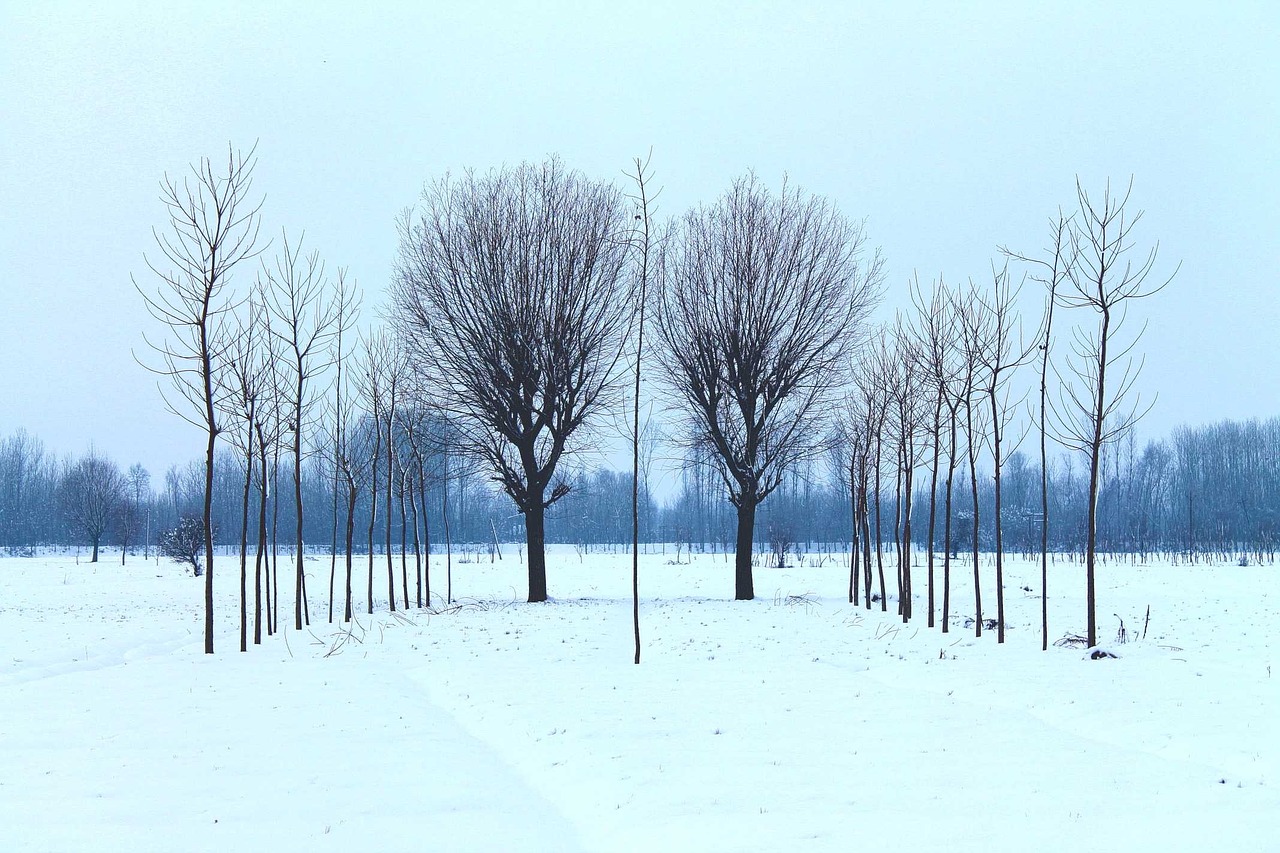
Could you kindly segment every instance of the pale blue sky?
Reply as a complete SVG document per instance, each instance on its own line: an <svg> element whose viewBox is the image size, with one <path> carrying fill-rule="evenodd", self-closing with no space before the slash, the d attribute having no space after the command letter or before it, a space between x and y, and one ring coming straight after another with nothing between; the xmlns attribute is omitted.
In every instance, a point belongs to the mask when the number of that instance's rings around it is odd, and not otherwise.
<svg viewBox="0 0 1280 853"><path fill-rule="evenodd" d="M164 411L153 381L131 358L147 320L129 275L148 281L141 254L152 249L151 227L164 225L157 181L200 157L259 141L256 187L266 195L265 229L301 231L333 268L345 264L376 305L396 252L394 216L443 171L538 159L553 152L594 177L620 178L631 157L652 147L664 214L712 199L749 167L775 186L785 171L797 185L833 197L886 253L890 303L902 303L909 276L984 277L999 243L1034 250L1058 206L1073 204L1076 174L1091 188L1135 176L1134 204L1147 210L1136 240L1161 242L1160 271L1183 265L1172 287L1148 305L1144 390L1160 397L1141 434L1160 436L1179 423L1280 414L1277 269L1280 181L1280 14L1273 3L871 4L849 3L411 3L366 10L349 3L2 3L0 7L0 199L0 436L24 425L57 451L81 453L91 442L124 465L141 460L154 474L200 453L200 435Z"/></svg>

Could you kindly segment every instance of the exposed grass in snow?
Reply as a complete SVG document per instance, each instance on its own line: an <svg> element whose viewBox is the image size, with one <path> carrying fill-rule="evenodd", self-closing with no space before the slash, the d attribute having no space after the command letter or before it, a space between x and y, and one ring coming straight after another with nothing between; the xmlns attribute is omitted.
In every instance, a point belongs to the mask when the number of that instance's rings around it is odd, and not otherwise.
<svg viewBox="0 0 1280 853"><path fill-rule="evenodd" d="M755 602L732 602L732 563L718 554L668 566L669 555L642 556L643 664L631 665L630 557L560 551L549 557L550 603L522 603L523 567L517 559L454 565L455 606L358 616L351 627L325 622L328 558L308 560L313 624L240 655L236 631L238 572L228 558L217 564L219 654L201 655L201 583L168 563L78 565L64 557L0 560L0 822L5 850L851 850L866 846L950 850L1275 850L1274 816L1280 813L1280 692L1274 567L1110 565L1100 571L1099 615L1104 636L1139 636L1148 604L1152 615L1146 639L1104 646L1118 657L1094 661L1080 648L1039 648L1037 566L1014 560L1007 568L1008 643L962 628L973 604L962 566L955 571L951 633L925 627L924 571L916 569L916 620L904 627L895 614L847 605L841 564L757 570ZM1050 578L1052 638L1083 628L1082 569L1059 562ZM443 591L443 559L433 559L433 591ZM985 616L994 616L994 589L984 588ZM292 625L292 597L286 593L281 621Z"/></svg>

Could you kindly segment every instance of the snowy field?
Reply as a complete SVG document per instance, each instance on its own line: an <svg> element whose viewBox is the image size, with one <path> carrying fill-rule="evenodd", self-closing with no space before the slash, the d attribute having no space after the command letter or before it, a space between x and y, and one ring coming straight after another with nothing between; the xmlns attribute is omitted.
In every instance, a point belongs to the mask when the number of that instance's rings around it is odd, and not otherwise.
<svg viewBox="0 0 1280 853"><path fill-rule="evenodd" d="M218 564L218 655L201 654L202 583L168 562L77 564L73 556L0 560L0 849L11 851L514 851L1139 850L1280 850L1280 597L1276 567L1108 565L1100 572L1099 633L1112 641L1120 624L1139 636L1150 605L1147 637L1107 647L1119 658L1093 661L1080 649L1040 648L1036 566L1015 560L1007 575L1008 642L962 629L972 590L957 571L953 633L925 628L923 596L917 600L918 625L843 603L848 570L834 562L756 571L757 601L732 603L732 564L719 554L669 566L672 553L642 557L643 664L632 665L629 557L554 549L547 562L552 603L523 604L523 569L513 545L497 564L453 562L453 589L464 605L446 613L360 616L349 638L326 621L327 557L308 560L312 626L239 654L233 560ZM1083 572L1064 562L1051 575L1051 636L1083 630ZM433 558L433 589L444 592L443 558ZM984 604L994 616L994 589L984 588Z"/></svg>

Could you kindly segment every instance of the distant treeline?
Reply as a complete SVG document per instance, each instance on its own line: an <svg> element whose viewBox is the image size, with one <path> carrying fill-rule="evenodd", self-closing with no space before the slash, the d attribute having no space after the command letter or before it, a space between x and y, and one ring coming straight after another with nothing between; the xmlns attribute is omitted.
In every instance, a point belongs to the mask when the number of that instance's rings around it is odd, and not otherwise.
<svg viewBox="0 0 1280 853"><path fill-rule="evenodd" d="M1135 556L1273 562L1280 528L1280 418L1179 428L1169 438L1140 445L1131 437L1107 448L1099 501L1099 550ZM98 545L149 552L163 532L201 511L203 469L199 462L172 468L155 478L139 464L124 468L94 452L78 458L51 453L40 439L21 430L0 439L0 547L13 556L41 546ZM391 548L412 537L412 514L398 512L404 489L416 489L420 531L433 550L480 551L523 539L523 521L492 482L461 457L438 448L427 454L420 481L396 484L391 515ZM757 550L777 555L850 546L850 494L829 466L813 461L793 472L761 508L757 521ZM682 468L677 492L665 502L656 500L647 481L640 485L640 536L642 543L702 551L734 550L736 514L713 467L690 458ZM571 491L547 512L547 541L593 548L619 548L630 542L631 475L601 469L571 474ZM1040 534L1040 466L1017 451L1008 458L1002 478L1005 550L1037 554ZM1088 471L1081 455L1063 452L1050 463L1050 548L1058 552L1083 551ZM310 550L327 553L343 536L335 527L333 475L318 458L304 467L305 541ZM225 547L238 546L244 469L233 452L223 452L217 458L214 505L216 542ZM289 551L295 538L292 469L283 457L275 469L268 525L280 550ZM994 548L993 482L979 472L980 548ZM886 549L893 548L896 505L892 489L882 490L879 537ZM357 549L366 551L371 492L366 487L356 501ZM931 501L927 488L916 490L912 506L913 528L926 531ZM971 547L971 529L962 522L954 528L952 548L962 553ZM372 536L375 551L387 548L385 521L380 515ZM959 500L953 514L957 520L971 519L971 506ZM337 520L344 520L347 507L339 494ZM256 547L256 530L250 525L249 539ZM956 493L969 494L967 480Z"/></svg>

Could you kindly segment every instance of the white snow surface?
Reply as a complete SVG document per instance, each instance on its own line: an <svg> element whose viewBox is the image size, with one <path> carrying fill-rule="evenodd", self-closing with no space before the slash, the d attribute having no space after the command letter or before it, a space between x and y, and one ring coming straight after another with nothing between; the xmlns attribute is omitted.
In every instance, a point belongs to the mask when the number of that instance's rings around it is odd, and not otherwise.
<svg viewBox="0 0 1280 853"><path fill-rule="evenodd" d="M673 566L674 550L641 556L643 662L633 665L629 556L552 548L547 562L551 602L524 604L525 574L515 545L497 562L453 562L454 610L388 613L384 597L346 633L327 619L328 557L307 557L311 628L292 631L292 592L285 592L280 620L290 628L243 655L238 650L238 565L233 557L216 561L217 655L202 654L202 582L170 562L111 556L92 566L67 555L0 559L0 847L9 851L847 851L856 849L1071 851L1279 850L1280 833L1280 661L1277 657L1277 567L1108 563L1099 569L1099 625L1114 659L1091 660L1081 648L1039 647L1039 564L1011 558L1006 571L1007 643L961 627L973 610L971 565L954 569L952 632L926 627L925 569L915 568L916 618L906 627L894 613L847 604L847 558L810 555L801 567L755 569L756 601L733 602L731 557L704 554ZM1084 629L1083 568L1061 559L1050 568L1051 638ZM995 616L994 567L983 557L984 616ZM431 560L433 593L445 591L444 558ZM356 610L364 611L365 563L357 563ZM386 566L379 557L374 587L386 595ZM1121 617L1133 641L1114 643Z"/></svg>

